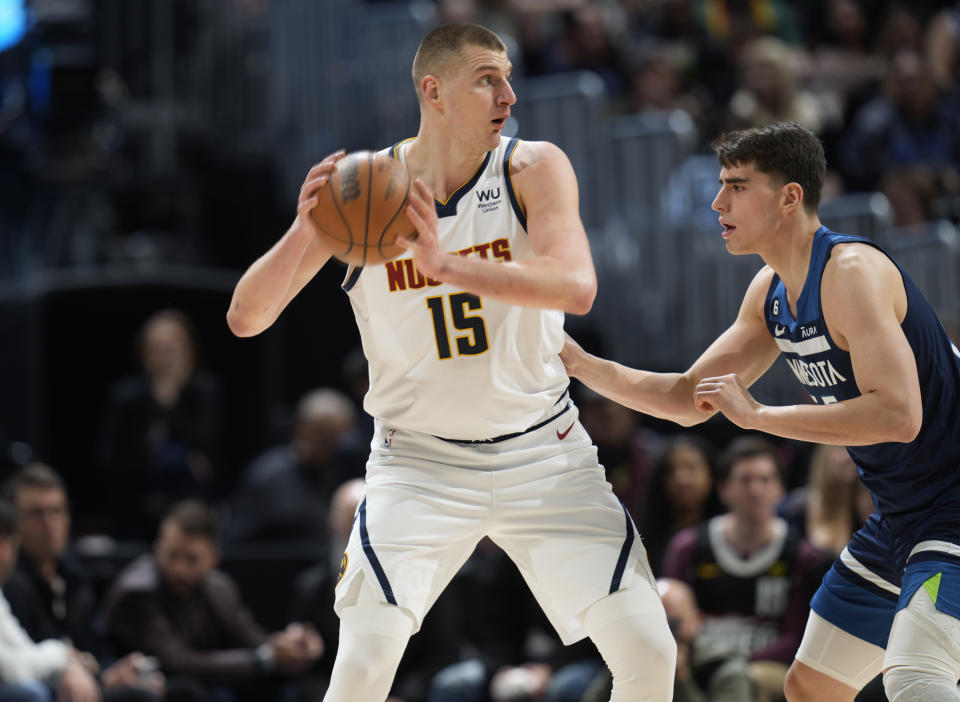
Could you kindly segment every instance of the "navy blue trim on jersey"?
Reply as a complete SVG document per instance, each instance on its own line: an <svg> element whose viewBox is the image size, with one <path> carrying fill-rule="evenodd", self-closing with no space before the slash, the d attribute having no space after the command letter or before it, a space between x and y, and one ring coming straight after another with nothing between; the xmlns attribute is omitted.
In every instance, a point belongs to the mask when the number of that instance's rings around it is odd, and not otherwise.
<svg viewBox="0 0 960 702"><path fill-rule="evenodd" d="M349 292L356 284L363 269L363 266L355 266L344 281L341 286L345 292Z"/></svg>
<svg viewBox="0 0 960 702"><path fill-rule="evenodd" d="M483 163L471 179L458 188L445 202L441 202L435 199L436 210L438 218L457 216L457 205L459 201L466 193L471 191L478 181L488 165L490 158L490 152L487 152Z"/></svg>
<svg viewBox="0 0 960 702"><path fill-rule="evenodd" d="M364 552L367 557L382 588L387 602L397 606L397 602L393 594L392 589L385 572L376 555L370 542L366 524L366 498L364 498L359 507L359 522L361 542Z"/></svg>
<svg viewBox="0 0 960 702"><path fill-rule="evenodd" d="M837 574L843 577L852 583L878 596L891 602L897 602L899 598L899 594L891 592L883 588L864 578L845 565L839 558L833 565L833 567Z"/></svg>
<svg viewBox="0 0 960 702"><path fill-rule="evenodd" d="M622 578L634 539L634 526L626 507L620 502L625 516L626 524L626 536L616 566L611 583L609 593L611 594L618 591L620 587Z"/></svg>
<svg viewBox="0 0 960 702"><path fill-rule="evenodd" d="M572 403L568 402L560 411L543 421L531 426L524 430L501 435L487 439L474 439L470 440L466 439L461 440L437 436L434 437L450 443L463 444L487 444L496 443L521 436L541 428L550 423L562 415L572 407ZM568 397L569 390L567 387L554 405L555 406Z"/></svg>
<svg viewBox="0 0 960 702"><path fill-rule="evenodd" d="M921 551L908 558L907 566L922 562L928 562L932 561L939 562L946 562L960 565L960 556L935 550Z"/></svg>
<svg viewBox="0 0 960 702"><path fill-rule="evenodd" d="M521 207L517 197L510 169L510 161L520 140L517 138L512 138L508 144L503 157L503 167L504 175L507 185L507 191L511 205L525 232L527 228L526 216Z"/></svg>

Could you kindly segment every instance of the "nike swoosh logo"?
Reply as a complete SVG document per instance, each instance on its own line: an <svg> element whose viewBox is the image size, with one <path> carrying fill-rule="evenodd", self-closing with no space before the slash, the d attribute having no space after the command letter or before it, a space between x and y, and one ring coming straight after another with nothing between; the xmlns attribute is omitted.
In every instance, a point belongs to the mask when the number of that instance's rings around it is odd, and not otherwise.
<svg viewBox="0 0 960 702"><path fill-rule="evenodd" d="M780 336L784 334L787 328L779 324L777 324L775 328L775 334L776 336Z"/></svg>
<svg viewBox="0 0 960 702"><path fill-rule="evenodd" d="M563 440L570 432L574 426L576 422L574 422L563 432L557 431L557 436L559 440Z"/></svg>

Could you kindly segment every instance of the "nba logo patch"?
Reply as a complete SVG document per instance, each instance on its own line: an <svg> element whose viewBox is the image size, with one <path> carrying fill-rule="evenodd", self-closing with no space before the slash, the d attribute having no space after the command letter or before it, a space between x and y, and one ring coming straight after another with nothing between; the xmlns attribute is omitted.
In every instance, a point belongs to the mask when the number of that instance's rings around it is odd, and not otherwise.
<svg viewBox="0 0 960 702"><path fill-rule="evenodd" d="M384 448L392 448L392 440L397 431L396 429L390 429L387 435L384 439Z"/></svg>
<svg viewBox="0 0 960 702"><path fill-rule="evenodd" d="M339 569L338 574L335 585L335 587L340 583L346 572L348 565L349 559L348 554L344 552Z"/></svg>

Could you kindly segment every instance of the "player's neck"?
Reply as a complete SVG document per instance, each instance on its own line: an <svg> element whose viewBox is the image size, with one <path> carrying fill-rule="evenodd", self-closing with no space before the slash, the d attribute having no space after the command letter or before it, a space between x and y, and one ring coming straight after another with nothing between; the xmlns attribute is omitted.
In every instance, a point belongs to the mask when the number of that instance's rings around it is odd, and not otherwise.
<svg viewBox="0 0 960 702"><path fill-rule="evenodd" d="M422 128L417 137L408 147L406 153L406 165L414 176L424 181L439 201L444 202L459 188L471 179L484 162L488 152L440 134L435 130L431 132Z"/></svg>
<svg viewBox="0 0 960 702"><path fill-rule="evenodd" d="M804 286L809 269L813 241L820 224L818 217L805 215L786 222L782 234L768 252L763 252L762 257L766 263L772 267L784 282L791 308L791 313L796 314L795 304Z"/></svg>

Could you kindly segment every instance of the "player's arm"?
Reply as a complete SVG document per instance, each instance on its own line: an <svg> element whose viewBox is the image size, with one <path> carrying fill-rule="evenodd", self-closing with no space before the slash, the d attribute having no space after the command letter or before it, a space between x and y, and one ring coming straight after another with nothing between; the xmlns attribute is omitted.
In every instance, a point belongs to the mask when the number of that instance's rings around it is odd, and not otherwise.
<svg viewBox="0 0 960 702"><path fill-rule="evenodd" d="M701 379L722 373L735 373L750 387L770 366L780 352L764 324L763 305L772 277L772 269L764 268L757 274L747 290L736 320L721 336L717 338L685 373L659 373L629 368L621 364L588 354L569 337L561 355L569 374L600 394L637 411L688 426L703 422L716 412L712 409L698 409L695 403L695 389Z"/></svg>
<svg viewBox="0 0 960 702"><path fill-rule="evenodd" d="M721 411L739 426L797 440L853 446L887 442L908 442L915 438L922 423L922 403L915 357L900 325L906 312L906 296L899 269L881 252L862 243L837 246L826 266L821 285L821 302L826 323L835 342L849 351L860 396L833 404L769 407L745 400L729 378L706 378L697 390L698 399Z"/></svg>
<svg viewBox="0 0 960 702"><path fill-rule="evenodd" d="M419 231L419 237L401 243L413 253L418 269L427 276L481 295L512 304L584 314L590 310L596 293L597 283L588 242L579 214L577 181L572 167L562 150L547 142L520 142L511 160L513 179L519 201L526 214L528 235L535 257L524 261L496 262L443 252L436 243L436 217L432 194L418 180L415 195L411 197L408 216Z"/></svg>
<svg viewBox="0 0 960 702"><path fill-rule="evenodd" d="M318 196L337 160L344 155L342 151L329 156L310 170L301 189L296 219L285 234L264 254L251 264L236 285L227 315L227 323L232 332L239 337L249 337L260 333L272 325L286 306L315 275L330 257L312 223L311 211L318 204Z"/></svg>

